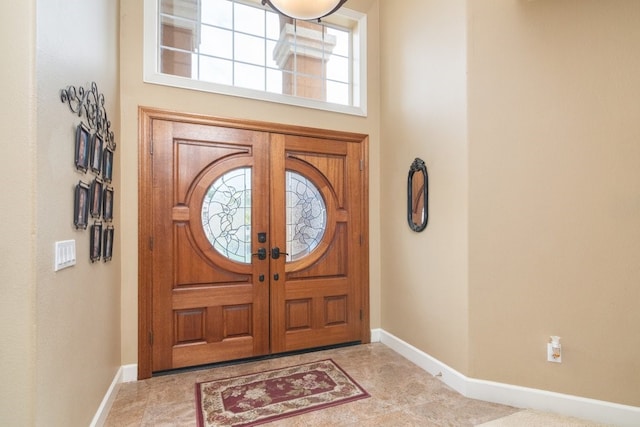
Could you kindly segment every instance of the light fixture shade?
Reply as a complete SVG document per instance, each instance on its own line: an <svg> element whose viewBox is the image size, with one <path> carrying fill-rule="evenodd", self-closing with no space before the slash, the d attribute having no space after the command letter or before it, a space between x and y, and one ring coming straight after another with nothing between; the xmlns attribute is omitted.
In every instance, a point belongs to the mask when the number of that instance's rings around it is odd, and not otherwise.
<svg viewBox="0 0 640 427"><path fill-rule="evenodd" d="M263 4L267 4L280 13L289 17L302 20L310 20L319 19L334 12L342 6L347 0L263 0Z"/></svg>

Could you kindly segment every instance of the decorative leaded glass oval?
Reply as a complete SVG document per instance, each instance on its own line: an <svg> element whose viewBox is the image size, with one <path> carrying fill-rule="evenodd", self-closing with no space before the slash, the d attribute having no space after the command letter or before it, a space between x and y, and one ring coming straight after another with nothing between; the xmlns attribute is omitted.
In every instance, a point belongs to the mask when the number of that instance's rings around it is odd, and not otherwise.
<svg viewBox="0 0 640 427"><path fill-rule="evenodd" d="M228 172L214 182L207 191L203 200L201 216L203 229L207 238L217 252L232 260L243 263L251 263L251 168L240 168Z"/></svg>
<svg viewBox="0 0 640 427"><path fill-rule="evenodd" d="M327 219L326 206L323 198L316 186L309 180L296 172L286 171L286 211L287 237L287 261L294 261L302 258L313 251L319 244L325 234Z"/></svg>

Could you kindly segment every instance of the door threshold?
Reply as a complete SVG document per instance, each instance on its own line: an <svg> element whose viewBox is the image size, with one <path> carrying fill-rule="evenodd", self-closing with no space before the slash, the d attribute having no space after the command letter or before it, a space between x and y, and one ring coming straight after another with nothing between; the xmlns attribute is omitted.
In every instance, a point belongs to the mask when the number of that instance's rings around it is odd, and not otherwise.
<svg viewBox="0 0 640 427"><path fill-rule="evenodd" d="M253 362L268 360L290 356L335 349L353 346L362 344L362 341L353 341L355 342L350 342L326 346L317 347L281 353L271 354L266 355L220 362L189 367L152 372L152 377L164 376L215 368L237 365Z"/></svg>

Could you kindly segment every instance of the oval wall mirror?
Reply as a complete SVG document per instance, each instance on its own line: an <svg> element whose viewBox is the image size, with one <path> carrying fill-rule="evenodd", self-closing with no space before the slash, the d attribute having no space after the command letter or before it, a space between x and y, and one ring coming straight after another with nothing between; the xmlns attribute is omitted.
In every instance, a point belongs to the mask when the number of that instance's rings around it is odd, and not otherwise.
<svg viewBox="0 0 640 427"><path fill-rule="evenodd" d="M409 169L407 187L407 220L409 225L412 230L418 232L422 231L426 228L428 220L428 178L427 169L424 161L417 157L411 165Z"/></svg>

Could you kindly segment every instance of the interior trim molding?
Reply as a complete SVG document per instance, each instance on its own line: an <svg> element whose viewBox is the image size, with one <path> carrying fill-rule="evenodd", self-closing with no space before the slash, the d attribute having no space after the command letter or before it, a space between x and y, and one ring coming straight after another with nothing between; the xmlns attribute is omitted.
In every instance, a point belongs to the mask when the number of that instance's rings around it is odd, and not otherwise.
<svg viewBox="0 0 640 427"><path fill-rule="evenodd" d="M116 373L113 380L104 397L90 424L90 427L102 427L106 421L110 410L116 398L120 383L132 382L137 380L137 364L122 365Z"/></svg>
<svg viewBox="0 0 640 427"><path fill-rule="evenodd" d="M123 382L123 367L121 366L118 370L94 416L90 424L90 427L102 427L106 421L109 412L116 397L119 384Z"/></svg>
<svg viewBox="0 0 640 427"><path fill-rule="evenodd" d="M490 381L469 378L435 358L382 329L372 330L372 342L381 342L432 375L437 376L446 384L464 396L470 398L522 408L532 409L585 419L600 423L611 424L622 427L632 427L640 425L640 407L625 405L593 399Z"/></svg>
<svg viewBox="0 0 640 427"><path fill-rule="evenodd" d="M522 408L533 409L591 420L598 423L611 424L622 427L634 427L640 425L640 407L624 405L576 396L477 379L467 377L435 358L382 329L371 329L371 342L380 342L434 376L438 376L442 381L465 397ZM117 393L118 385L122 383L137 381L137 364L129 364L120 367L90 425L92 427L103 427Z"/></svg>
<svg viewBox="0 0 640 427"><path fill-rule="evenodd" d="M137 364L130 364L128 365L123 365L121 369L122 369L122 381L123 383L136 381L137 379L137 371L138 367Z"/></svg>

